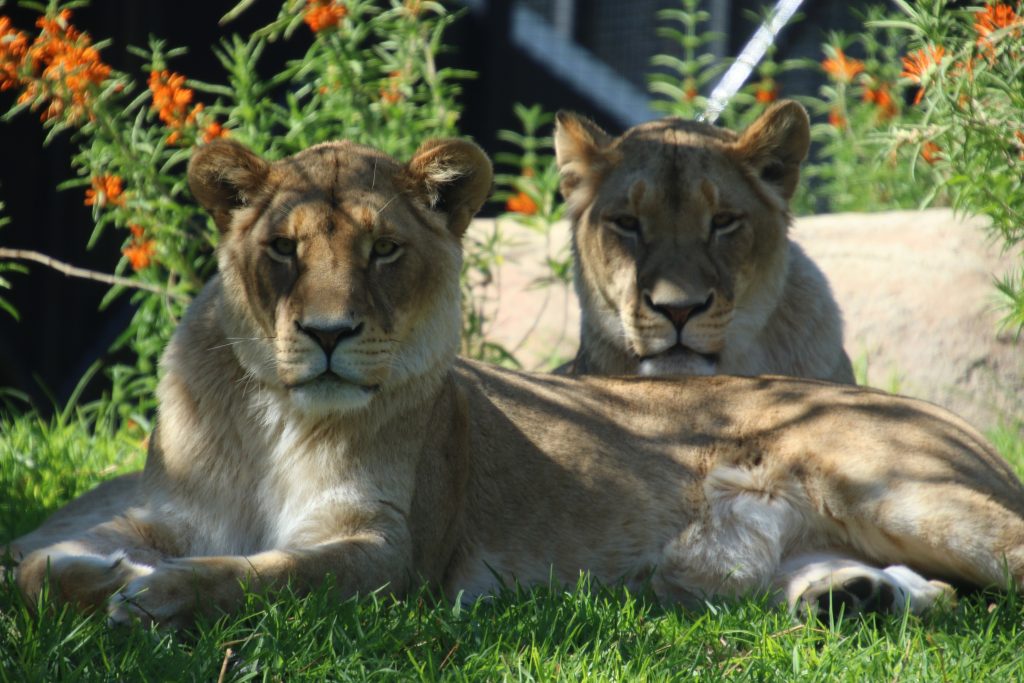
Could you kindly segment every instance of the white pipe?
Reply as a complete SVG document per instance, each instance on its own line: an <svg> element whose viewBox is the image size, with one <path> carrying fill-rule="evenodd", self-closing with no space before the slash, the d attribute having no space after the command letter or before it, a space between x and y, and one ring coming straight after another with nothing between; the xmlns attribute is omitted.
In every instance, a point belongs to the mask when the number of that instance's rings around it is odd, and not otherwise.
<svg viewBox="0 0 1024 683"><path fill-rule="evenodd" d="M780 30L786 25L800 6L804 0L779 0L768 19L760 26L736 59L712 91L705 112L697 118L708 123L714 123L729 101L743 85L762 58Z"/></svg>

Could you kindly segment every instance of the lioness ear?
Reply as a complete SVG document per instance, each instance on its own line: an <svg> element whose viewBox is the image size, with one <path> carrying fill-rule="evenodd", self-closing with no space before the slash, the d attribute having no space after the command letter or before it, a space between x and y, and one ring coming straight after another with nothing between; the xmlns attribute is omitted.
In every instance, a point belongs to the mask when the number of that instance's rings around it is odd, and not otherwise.
<svg viewBox="0 0 1024 683"><path fill-rule="evenodd" d="M188 183L193 194L204 208L210 213L221 232L226 231L230 225L231 211L246 205L266 180L270 168L270 164L239 143L229 140L216 140L195 149L188 168Z"/></svg>
<svg viewBox="0 0 1024 683"><path fill-rule="evenodd" d="M472 142L456 139L427 140L421 145L407 166L407 171L417 190L421 192L430 207L448 215L448 229L457 236L461 236L490 193L493 175L491 162L481 148Z"/></svg>
<svg viewBox="0 0 1024 683"><path fill-rule="evenodd" d="M568 111L559 111L556 115L554 138L554 144L560 176L560 191L567 201L571 195L587 177L602 170L607 161L603 151L612 141L611 137L595 123L588 119Z"/></svg>
<svg viewBox="0 0 1024 683"><path fill-rule="evenodd" d="M799 177L799 166L807 155L810 143L809 118L803 106L793 100L782 100L772 105L744 131L735 145L739 155L754 168L763 181L777 188L784 199L789 200L795 191Z"/></svg>

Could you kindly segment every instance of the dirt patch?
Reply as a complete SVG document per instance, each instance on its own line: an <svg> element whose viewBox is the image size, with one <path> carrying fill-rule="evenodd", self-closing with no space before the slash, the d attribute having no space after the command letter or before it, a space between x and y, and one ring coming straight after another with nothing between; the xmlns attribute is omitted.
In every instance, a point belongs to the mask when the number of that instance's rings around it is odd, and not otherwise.
<svg viewBox="0 0 1024 683"><path fill-rule="evenodd" d="M845 345L859 376L872 386L944 405L984 430L1024 419L1024 341L1011 332L999 332L999 313L993 280L1019 264L1020 254L1003 254L988 238L983 220L958 218L948 209L861 214L836 214L797 219L792 235L827 274L845 318ZM578 307L571 288L558 285L538 289L533 283L547 274L542 255L562 250L568 241L568 226L559 225L547 244L536 234L503 221L499 226L512 244L502 252L504 261L495 274L491 310L496 314L488 334L514 352L527 370L548 370L574 354L578 337ZM472 232L482 235L494 229L494 221L475 221Z"/></svg>

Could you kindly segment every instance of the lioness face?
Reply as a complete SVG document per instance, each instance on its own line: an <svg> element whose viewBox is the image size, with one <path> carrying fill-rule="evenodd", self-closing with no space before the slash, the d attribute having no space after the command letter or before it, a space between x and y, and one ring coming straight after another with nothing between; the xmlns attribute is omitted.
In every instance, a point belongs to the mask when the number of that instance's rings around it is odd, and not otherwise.
<svg viewBox="0 0 1024 683"><path fill-rule="evenodd" d="M378 393L445 366L458 348L460 238L472 214L480 207L490 186L490 164L481 151L469 143L450 141L426 145L411 163L402 165L373 149L349 143L325 143L270 165L239 145L226 142L208 145L198 151L190 167L190 185L223 230L218 252L219 271L231 310L225 316L225 333L243 368L260 382L280 389L300 412L313 415L349 412L367 406Z"/></svg>
<svg viewBox="0 0 1024 683"><path fill-rule="evenodd" d="M768 306L759 305L759 299L775 300L785 280L789 216L787 208L808 143L807 116L798 104L786 102L770 109L743 134L678 119L665 119L634 127L615 140L587 120L561 113L556 131L556 149L564 193L573 222L577 288L590 332L630 353L636 360L638 371L645 374L712 374L719 355L733 338L744 339L763 325Z"/></svg>

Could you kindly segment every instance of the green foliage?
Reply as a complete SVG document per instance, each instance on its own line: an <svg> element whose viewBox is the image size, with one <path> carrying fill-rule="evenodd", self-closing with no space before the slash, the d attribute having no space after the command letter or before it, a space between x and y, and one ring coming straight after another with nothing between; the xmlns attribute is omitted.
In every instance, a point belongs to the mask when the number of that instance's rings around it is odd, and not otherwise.
<svg viewBox="0 0 1024 683"><path fill-rule="evenodd" d="M572 258L568 242L554 239L555 224L565 217L565 208L559 197L559 174L555 157L551 152L553 148L553 137L542 133L551 129L555 116L536 105L529 107L518 103L514 109L522 131L500 130L497 137L511 148L496 154L495 161L499 169L495 177L494 201L503 203L506 210L495 224L495 230L500 230L499 224L512 223L542 236L544 241L542 257L546 272L534 280L531 286L546 288L553 286L569 287L572 276ZM542 368L555 368L567 359L557 357L556 352L540 363ZM538 321L549 301L546 297L540 310L533 313Z"/></svg>
<svg viewBox="0 0 1024 683"><path fill-rule="evenodd" d="M706 51L713 42L722 38L720 34L706 30L712 15L700 8L700 0L680 0L680 7L660 10L656 15L664 24L657 29L658 36L667 38L677 45L680 56L672 54L660 54L652 57L652 64L657 70L648 76L650 92L661 97L654 100L652 107L669 115L692 119L706 113L709 101L710 88L729 65L731 60L723 60ZM746 84L729 100L720 116L722 125L740 130L758 117L769 104L780 96L780 87L777 80L783 73L807 67L799 61L778 62L775 58L777 47L772 43ZM761 13L744 10L744 16L753 28L767 19L768 9Z"/></svg>
<svg viewBox="0 0 1024 683"><path fill-rule="evenodd" d="M898 208L917 208L942 196L936 191L932 151L911 139L894 137L891 128L898 121L915 122L922 116L917 108L905 105L911 93L908 82L900 78L901 68L900 56L904 43L896 31L879 23L890 12L886 7L872 6L857 18L865 24L863 30L852 36L836 32L829 34L823 47L824 59L819 66L827 79L817 98L803 99L817 122L812 127L812 139L816 143L804 174L816 196L803 195L795 207L802 213L822 209L829 211L873 211Z"/></svg>
<svg viewBox="0 0 1024 683"><path fill-rule="evenodd" d="M1012 421L1002 424L997 428L990 431L987 435L997 450L1010 464L1018 474L1024 474L1024 421L1018 419L1017 421Z"/></svg>
<svg viewBox="0 0 1024 683"><path fill-rule="evenodd" d="M27 269L20 264L9 261L0 260L0 290L11 288L11 282L3 276L3 273L26 273ZM4 311L13 317L17 320L19 316L18 312L10 302L0 296L0 310ZM0 202L0 230L11 221L3 214L4 208L3 202Z"/></svg>
<svg viewBox="0 0 1024 683"><path fill-rule="evenodd" d="M555 158L551 151L554 147L551 135L542 135L543 131L549 130L554 120L554 116L537 105L530 107L517 103L513 110L520 122L522 132L504 130L498 131L498 139L514 147L512 151L499 152L495 156L495 161L499 168L512 169L514 173L500 172L496 174L494 200L504 203L509 215L515 218L519 224L543 234L548 232L552 224L563 218L565 210L558 197L559 176Z"/></svg>
<svg viewBox="0 0 1024 683"><path fill-rule="evenodd" d="M723 36L706 30L711 14L700 9L700 0L680 0L681 7L660 9L655 16L664 24L657 29L657 35L670 40L679 46L682 56L660 54L652 57L652 65L661 69L649 75L648 81L651 92L664 98L653 103L653 107L670 115L691 119L704 112L708 102L706 92L711 83L728 65L719 61L714 54L706 51L709 45Z"/></svg>
<svg viewBox="0 0 1024 683"><path fill-rule="evenodd" d="M920 120L897 122L896 133L924 145L933 144L936 176L933 182L946 188L956 209L991 218L993 234L1008 248L1024 241L1024 48L1024 5L1021 1L961 9L941 0L929 0L912 4L897 0L898 16L874 24L896 31L909 47L904 78L919 88ZM1019 330L1024 324L1024 264L1018 274L999 283L1007 307L1006 324Z"/></svg>

